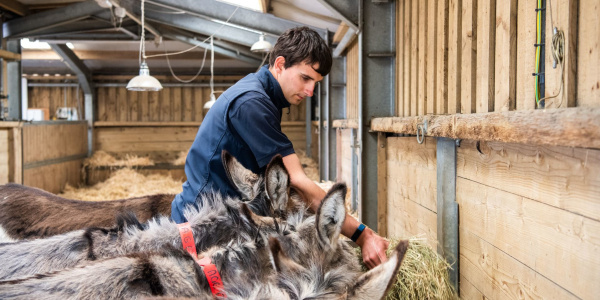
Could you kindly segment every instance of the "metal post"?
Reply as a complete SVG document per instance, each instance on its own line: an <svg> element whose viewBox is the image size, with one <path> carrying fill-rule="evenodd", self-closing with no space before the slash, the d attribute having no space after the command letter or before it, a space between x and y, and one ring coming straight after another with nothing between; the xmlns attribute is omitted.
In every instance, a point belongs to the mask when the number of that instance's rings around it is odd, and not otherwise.
<svg viewBox="0 0 600 300"><path fill-rule="evenodd" d="M313 97L307 97L305 101L305 105L306 117L305 119L306 123L306 156L310 158L312 157L312 150L311 152L312 144L312 101Z"/></svg>
<svg viewBox="0 0 600 300"><path fill-rule="evenodd" d="M20 60L7 62L7 83L8 87L7 91L9 107L8 114L8 120L21 120L22 114L21 99L22 69L22 65ZM7 50L14 53L21 53L20 40L9 40L7 43Z"/></svg>
<svg viewBox="0 0 600 300"><path fill-rule="evenodd" d="M449 280L458 293L459 265L459 237L458 233L459 217L458 205L456 201L456 140L445 138L437 138L437 225L438 253L443 256L452 267L449 271Z"/></svg>
<svg viewBox="0 0 600 300"><path fill-rule="evenodd" d="M369 133L370 119L377 117L385 117L392 116L394 112L395 67L395 1L385 2L362 1L362 16L361 31L359 35L359 91L361 88L362 99L359 104L359 125L360 167L359 172L360 176L361 217L364 223L373 229L377 229L378 196L378 173L377 152L378 138L376 133Z"/></svg>
<svg viewBox="0 0 600 300"><path fill-rule="evenodd" d="M333 120L345 118L345 93L346 89L345 72L345 60L343 57L333 58L333 65L329 76L330 78L330 116L331 120L328 124L332 125ZM330 142L329 165L329 180L337 180L339 176L337 173L337 143L341 141L336 141L336 129L330 126L329 132L330 137L332 137Z"/></svg>

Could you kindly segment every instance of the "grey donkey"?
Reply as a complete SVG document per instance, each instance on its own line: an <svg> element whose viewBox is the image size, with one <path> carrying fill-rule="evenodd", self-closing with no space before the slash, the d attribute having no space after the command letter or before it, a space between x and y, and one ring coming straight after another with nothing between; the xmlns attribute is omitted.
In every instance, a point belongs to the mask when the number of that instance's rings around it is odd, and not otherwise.
<svg viewBox="0 0 600 300"><path fill-rule="evenodd" d="M51 272L74 266L87 261L139 252L158 251L166 245L181 247L181 240L177 226L166 217L159 217L142 224L132 215L126 215L118 219L118 226L111 228L89 228L47 238L0 245L0 258L5 262L0 270L0 280L12 279L35 274ZM265 179L250 172L225 151L222 156L229 176L244 198L249 201L244 202L215 193L205 195L197 201L198 207L189 206L184 213L191 225L198 251L202 251L212 246L226 244L236 240L244 241L254 239L260 230L281 230L278 222L270 216L283 215L288 206L289 178L280 156L274 157L265 172ZM294 207L302 205L290 205Z"/></svg>
<svg viewBox="0 0 600 300"><path fill-rule="evenodd" d="M360 272L356 257L346 243L338 239L345 213L343 201L346 190L344 185L335 185L322 202L316 216L305 217L301 210L287 217L298 221L287 223L290 229L263 235L254 240L212 247L199 255L211 258L218 269L224 282L224 291L229 299L381 299L393 282L408 245L407 241L401 242L387 262L364 274ZM212 298L205 275L189 255L182 254L182 250L171 247L159 254L138 254L97 261L91 264L42 275L10 281L0 282L0 299L27 298L61 299L68 298L91 299L95 298L114 299L133 299L150 296L177 297L193 297L197 299L207 299ZM295 251L296 243L300 243L300 249Z"/></svg>

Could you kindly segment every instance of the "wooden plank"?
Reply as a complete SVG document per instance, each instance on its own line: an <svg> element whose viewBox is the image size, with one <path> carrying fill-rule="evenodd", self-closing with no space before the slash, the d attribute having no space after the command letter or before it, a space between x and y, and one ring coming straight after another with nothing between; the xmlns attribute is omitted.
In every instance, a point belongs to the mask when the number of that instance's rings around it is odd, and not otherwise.
<svg viewBox="0 0 600 300"><path fill-rule="evenodd" d="M334 44L338 44L342 39L346 33L349 27L348 26L345 22L342 21L338 27L333 37L332 41Z"/></svg>
<svg viewBox="0 0 600 300"><path fill-rule="evenodd" d="M466 278L461 274L460 275L459 286L460 292L460 299L467 300L473 300L477 299L478 300L484 300L488 299Z"/></svg>
<svg viewBox="0 0 600 300"><path fill-rule="evenodd" d="M118 109L117 104L117 88L115 87L107 87L107 92L108 90L106 105L107 121L117 121L119 120L117 114Z"/></svg>
<svg viewBox="0 0 600 300"><path fill-rule="evenodd" d="M140 111L140 117L139 121L149 121L149 92L138 92L138 104Z"/></svg>
<svg viewBox="0 0 600 300"><path fill-rule="evenodd" d="M99 87L100 88L96 88L96 98L97 120L100 121L107 121L107 117L106 104L107 101L106 90L105 88Z"/></svg>
<svg viewBox="0 0 600 300"><path fill-rule="evenodd" d="M192 87L186 87L182 89L182 95L183 101L182 99L183 107L182 105L183 115L182 113L183 118L182 121L187 122L193 121L193 114L192 116L193 110Z"/></svg>
<svg viewBox="0 0 600 300"><path fill-rule="evenodd" d="M352 186L352 182L354 178L353 171L352 158L353 152L352 129L337 129L340 133L340 139L338 143L340 147L340 152L338 152L338 158L341 163L339 166L341 175L338 175L338 180L347 184L347 186Z"/></svg>
<svg viewBox="0 0 600 300"><path fill-rule="evenodd" d="M495 81L494 77L495 59L495 38L496 0L484 0L478 1L477 10L477 27L476 74L476 105L475 112L479 113L490 112L494 111L494 87Z"/></svg>
<svg viewBox="0 0 600 300"><path fill-rule="evenodd" d="M464 266L462 256L476 264L475 268L481 268L485 276L474 276L494 281L493 285L502 287L502 293L513 299L519 295L537 295L531 298L544 299L548 298L565 299L593 299L600 291L600 286L596 283L600 281L600 257L596 251L600 246L600 222L542 203L463 178L459 175L457 179L457 201L461 207L460 229L461 255L461 270ZM475 235L486 242L470 241ZM495 181L494 186L503 186L503 181ZM487 296L487 291L474 282ZM467 268L465 274L474 271ZM464 233L472 231L472 235ZM496 299L496 295L488 295Z"/></svg>
<svg viewBox="0 0 600 300"><path fill-rule="evenodd" d="M23 184L28 186L40 188L52 193L60 193L68 182L71 186L76 186L81 183L80 172L81 174L81 168L83 164L83 159L82 159L43 166L36 168L24 170L23 178Z"/></svg>
<svg viewBox="0 0 600 300"><path fill-rule="evenodd" d="M457 155L458 176L477 181L490 186L496 186L500 189L520 196L525 197L587 217L594 220L600 220L600 202L598 198L600 191L600 150L564 147L550 147L499 143L495 142L480 142L479 147L475 141L463 141Z"/></svg>
<svg viewBox="0 0 600 300"><path fill-rule="evenodd" d="M597 17L600 15L600 5L597 1L591 0L581 0L579 3L579 35L577 51L577 106L586 107L596 107L600 106L600 33L600 18Z"/></svg>
<svg viewBox="0 0 600 300"><path fill-rule="evenodd" d="M406 198L398 197L390 190L388 190L388 222L387 237L392 238L407 238L417 236L425 238L428 245L434 249L437 247L437 214Z"/></svg>
<svg viewBox="0 0 600 300"><path fill-rule="evenodd" d="M477 40L477 0L462 0L461 19L461 60L460 106L461 104L460 113L467 114L476 112L476 70L477 56L476 52Z"/></svg>
<svg viewBox="0 0 600 300"><path fill-rule="evenodd" d="M516 105L515 101L516 95L516 28L516 24L517 0L509 0L500 5L496 5L496 39L495 62L495 98L494 103L496 112L514 110Z"/></svg>
<svg viewBox="0 0 600 300"><path fill-rule="evenodd" d="M10 148L11 142L9 139L9 132L12 129L6 128L0 128L0 185L5 184L9 182L10 164L9 162L10 158L10 152L13 150Z"/></svg>
<svg viewBox="0 0 600 300"><path fill-rule="evenodd" d="M536 109L535 92L535 77L531 74L535 72L535 65L536 49L534 45L536 42L536 14L535 10L537 6L537 1L518 1L517 32L517 53L520 53L517 57L516 108L518 110ZM546 63L546 71L551 66ZM547 51L545 55L551 55ZM549 22L549 18L547 18L546 22Z"/></svg>
<svg viewBox="0 0 600 300"><path fill-rule="evenodd" d="M405 75L403 71L404 69L404 45L406 41L404 38L404 3L407 1L398 1L396 8L396 20L395 24L396 28L396 68L395 72L396 76L395 88L396 92L396 102L394 116L404 116L404 88L403 84Z"/></svg>
<svg viewBox="0 0 600 300"><path fill-rule="evenodd" d="M201 125L201 122L158 122L154 121L144 122L103 122L97 121L99 122L94 122L94 127L180 127L193 126L197 126Z"/></svg>
<svg viewBox="0 0 600 300"><path fill-rule="evenodd" d="M202 88L196 87L195 86L192 90L192 94L193 96L192 101L193 111L192 113L193 121L197 121L201 122L203 119L203 104L202 99L203 97L202 92L203 94Z"/></svg>
<svg viewBox="0 0 600 300"><path fill-rule="evenodd" d="M393 138L391 137L387 139L387 163L388 189L391 195L395 196L389 199L406 198L433 212L437 212L437 203L436 146L436 142L434 138L427 138L423 144L418 144L415 138Z"/></svg>
<svg viewBox="0 0 600 300"><path fill-rule="evenodd" d="M415 134L417 126L427 120L428 126L426 136L443 137L458 139L467 139L543 145L550 145L591 148L600 149L600 108L566 108L563 109L505 112L500 112L464 115L404 117L375 118L371 120L371 130L407 134Z"/></svg>
<svg viewBox="0 0 600 300"><path fill-rule="evenodd" d="M81 121L71 124L51 124L29 125L24 126L22 131L23 147L23 163L30 163L85 153L87 155L87 125Z"/></svg>
<svg viewBox="0 0 600 300"><path fill-rule="evenodd" d="M462 4L462 0L449 0L449 12L448 23L449 25L448 38L448 113L453 114L460 113L460 100L461 84L460 80L461 76L461 66L460 68L462 44L461 39L461 28L462 22L461 18Z"/></svg>
<svg viewBox="0 0 600 300"><path fill-rule="evenodd" d="M8 61L20 61L21 59L21 55L22 54L16 53L2 49L0 49L0 59L2 59ZM7 0L9 1L11 0ZM1 3L0 5L1 7Z"/></svg>
<svg viewBox="0 0 600 300"><path fill-rule="evenodd" d="M160 105L159 98L160 94L157 92L147 92L149 95L149 121L160 121L160 109L159 111Z"/></svg>
<svg viewBox="0 0 600 300"><path fill-rule="evenodd" d="M129 113L127 120L131 122L135 122L140 121L140 112L141 114L140 108L139 97L141 96L140 92L133 91L129 91L125 89L122 90L125 90L126 96L125 100L126 99L128 103L128 107Z"/></svg>
<svg viewBox="0 0 600 300"><path fill-rule="evenodd" d="M404 19L403 17L404 30L403 34L404 38L404 46L403 68L404 75L403 90L403 116L410 116L411 108L411 75L412 65L411 61L412 55L411 47L412 41L412 31L411 26L412 10L411 6L412 4L412 0L405 0L403 3L404 9L403 13Z"/></svg>
<svg viewBox="0 0 600 300"><path fill-rule="evenodd" d="M23 156L22 133L22 129L19 125L19 127L15 127L10 130L8 138L9 142L9 167L10 171L9 176L9 181L14 183L23 184Z"/></svg>
<svg viewBox="0 0 600 300"><path fill-rule="evenodd" d="M387 164L386 137L385 133L378 133L377 156L377 230L379 235L383 236L387 235L387 183Z"/></svg>
<svg viewBox="0 0 600 300"><path fill-rule="evenodd" d="M342 120L334 120L332 123L332 127L337 128L351 128L358 129L358 119L346 119Z"/></svg>
<svg viewBox="0 0 600 300"><path fill-rule="evenodd" d="M182 121L182 91L180 87L172 87L171 90L172 90L171 94L172 108L172 121Z"/></svg>
<svg viewBox="0 0 600 300"><path fill-rule="evenodd" d="M172 103L171 92L172 88L164 88L158 92L159 106L160 104L159 119L161 121L172 121Z"/></svg>
<svg viewBox="0 0 600 300"><path fill-rule="evenodd" d="M410 97L411 105L410 116L418 116L418 82L420 74L418 73L419 67L419 51L418 47L419 29L419 8L420 0L411 0L411 11L412 9L411 16L412 20L411 31L411 47L410 51L411 55L410 87L411 91L411 99Z"/></svg>
<svg viewBox="0 0 600 300"><path fill-rule="evenodd" d="M206 113L209 111L206 109L204 109L204 105L211 100L210 99L211 92L210 88L203 88L202 101L202 106L203 116L206 116Z"/></svg>
<svg viewBox="0 0 600 300"><path fill-rule="evenodd" d="M438 7L437 10L437 31L436 35L437 37L436 44L437 42L436 51L436 65L435 102L435 110L434 114L446 114L448 110L448 32L448 22L449 0L437 0Z"/></svg>
<svg viewBox="0 0 600 300"><path fill-rule="evenodd" d="M426 39L426 74L425 93L426 104L424 107L425 114L436 114L436 101L437 85L436 76L437 72L436 68L437 60L436 62L437 36L437 0L427 0L427 13L428 17Z"/></svg>
<svg viewBox="0 0 600 300"><path fill-rule="evenodd" d="M358 75L358 43L355 39L348 48L347 57L347 75L346 90L347 94L346 113L346 118L358 118Z"/></svg>
<svg viewBox="0 0 600 300"><path fill-rule="evenodd" d="M418 1L419 3L418 14L419 12L418 21L418 64L417 95L417 115L424 115L428 112L426 110L427 102L427 89L428 84L426 71L427 69L426 55L428 46L427 43L428 18L427 7L428 1Z"/></svg>

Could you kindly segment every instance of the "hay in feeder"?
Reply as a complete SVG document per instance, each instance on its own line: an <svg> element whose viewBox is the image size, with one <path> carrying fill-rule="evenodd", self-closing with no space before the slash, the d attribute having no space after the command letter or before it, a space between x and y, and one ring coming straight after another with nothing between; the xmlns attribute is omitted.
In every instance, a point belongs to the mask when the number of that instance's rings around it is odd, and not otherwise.
<svg viewBox="0 0 600 300"><path fill-rule="evenodd" d="M439 254L429 246L423 238L414 237L409 239L409 247L403 261L394 284L385 299L390 300L408 299L412 300L431 299L459 299L449 280L448 270L452 267ZM390 254L401 239L396 238L392 238L389 245L386 255ZM360 248L356 248L359 259L362 263L362 254ZM363 271L367 270L366 266L363 264Z"/></svg>
<svg viewBox="0 0 600 300"><path fill-rule="evenodd" d="M59 196L66 198L88 201L92 201L113 200L157 194L179 194L182 190L182 181L176 180L168 176L156 174L146 175L141 174L130 168L125 168L116 171L105 181L90 187L75 188L67 184L64 191Z"/></svg>

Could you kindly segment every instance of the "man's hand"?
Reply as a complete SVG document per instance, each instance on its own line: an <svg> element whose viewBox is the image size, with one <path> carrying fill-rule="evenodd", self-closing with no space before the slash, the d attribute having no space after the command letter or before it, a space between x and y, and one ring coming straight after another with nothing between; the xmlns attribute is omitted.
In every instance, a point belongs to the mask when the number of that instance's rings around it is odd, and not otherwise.
<svg viewBox="0 0 600 300"><path fill-rule="evenodd" d="M368 268L371 269L384 262L387 261L386 251L390 242L383 238L367 227L358 239L357 244L361 247L362 251L363 261Z"/></svg>

